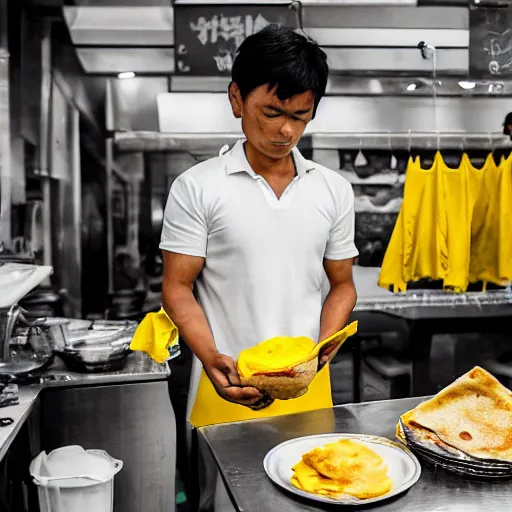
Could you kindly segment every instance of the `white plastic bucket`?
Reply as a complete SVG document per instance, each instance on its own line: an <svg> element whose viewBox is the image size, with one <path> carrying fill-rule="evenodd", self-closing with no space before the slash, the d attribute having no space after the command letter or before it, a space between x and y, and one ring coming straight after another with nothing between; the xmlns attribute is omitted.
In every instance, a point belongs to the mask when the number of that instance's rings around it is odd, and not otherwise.
<svg viewBox="0 0 512 512"><path fill-rule="evenodd" d="M114 477L123 467L123 461L114 459L103 450L85 450L80 446L68 446L51 451L48 455L43 451L30 463L30 473L38 489L40 512L113 512L113 493Z"/></svg>

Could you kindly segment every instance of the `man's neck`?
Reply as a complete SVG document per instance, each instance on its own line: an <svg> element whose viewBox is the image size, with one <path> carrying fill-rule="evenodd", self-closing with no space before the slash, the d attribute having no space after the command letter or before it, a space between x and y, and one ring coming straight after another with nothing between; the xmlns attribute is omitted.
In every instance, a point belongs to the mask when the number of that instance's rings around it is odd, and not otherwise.
<svg viewBox="0 0 512 512"><path fill-rule="evenodd" d="M246 157L251 167L255 173L264 176L273 176L277 177L296 176L296 170L292 154L290 154L283 158L278 160L268 158L255 150L248 142L244 142L244 149Z"/></svg>

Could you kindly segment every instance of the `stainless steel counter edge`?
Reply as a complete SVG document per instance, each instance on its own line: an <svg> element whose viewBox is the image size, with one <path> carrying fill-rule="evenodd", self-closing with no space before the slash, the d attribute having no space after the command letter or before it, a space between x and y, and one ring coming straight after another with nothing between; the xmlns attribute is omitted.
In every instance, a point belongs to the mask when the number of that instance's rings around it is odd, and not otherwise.
<svg viewBox="0 0 512 512"><path fill-rule="evenodd" d="M19 405L0 408L0 417L9 417L15 421L11 426L0 427L0 461L2 460L22 426L28 418L41 391L47 388L79 386L86 386L110 384L116 385L127 383L166 380L171 373L167 364L161 365L152 361L149 357L142 353L133 353L128 358L125 368L116 372L92 374L84 374L72 372L59 368L50 370L46 375L63 376L70 377L65 380L46 381L42 384L26 386L20 386L19 393Z"/></svg>

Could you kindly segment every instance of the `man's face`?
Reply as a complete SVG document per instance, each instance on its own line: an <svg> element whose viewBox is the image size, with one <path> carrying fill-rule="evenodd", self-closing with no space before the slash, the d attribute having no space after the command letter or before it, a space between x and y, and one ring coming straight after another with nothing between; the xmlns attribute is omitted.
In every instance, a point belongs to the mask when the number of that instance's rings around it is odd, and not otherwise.
<svg viewBox="0 0 512 512"><path fill-rule="evenodd" d="M260 153L273 160L278 160L288 156L301 137L308 123L312 119L314 107L314 94L310 91L305 92L283 101L277 97L274 90L269 91L267 85L263 85L252 91L243 102L237 84L232 84L230 88L230 99L234 115L242 120L242 129L249 143Z"/></svg>

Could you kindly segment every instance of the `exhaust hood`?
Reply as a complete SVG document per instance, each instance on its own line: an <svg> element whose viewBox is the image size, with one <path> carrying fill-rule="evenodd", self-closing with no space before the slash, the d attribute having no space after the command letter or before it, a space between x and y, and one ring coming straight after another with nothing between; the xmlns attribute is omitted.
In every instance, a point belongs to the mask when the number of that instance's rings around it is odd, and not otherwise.
<svg viewBox="0 0 512 512"><path fill-rule="evenodd" d="M469 17L467 8L447 7L413 7L417 3L406 0L330 1L303 0L305 32L327 50L332 72L348 75L403 74L423 75L431 73L431 62L422 59L416 47L419 41L424 40L438 47L438 73L444 74L466 75L468 69ZM64 16L79 58L85 71L91 74L114 75L124 71L132 71L139 75L168 75L174 72L174 12L172 7L152 6L118 6L100 7L96 5L64 6ZM175 6L191 2L176 1Z"/></svg>
<svg viewBox="0 0 512 512"><path fill-rule="evenodd" d="M141 47L172 46L174 42L174 17L172 8L154 7L87 7L65 6L63 10L65 20L69 29L73 43L79 46L134 46Z"/></svg>

